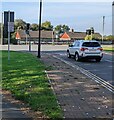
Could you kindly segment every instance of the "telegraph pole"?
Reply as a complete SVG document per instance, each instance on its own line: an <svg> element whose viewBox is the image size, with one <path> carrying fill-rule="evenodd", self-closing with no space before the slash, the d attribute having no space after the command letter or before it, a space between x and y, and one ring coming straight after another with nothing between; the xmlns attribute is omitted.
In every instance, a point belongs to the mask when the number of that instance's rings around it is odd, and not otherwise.
<svg viewBox="0 0 114 120"><path fill-rule="evenodd" d="M102 36L102 41L103 43L104 35L104 28L105 20L105 16L103 16L103 26L102 31L103 29Z"/></svg>
<svg viewBox="0 0 114 120"><path fill-rule="evenodd" d="M39 20L39 35L38 48L38 56L36 57L40 58L41 57L40 52L41 42L40 44L41 36L41 19L42 7L42 0L40 0L40 7Z"/></svg>

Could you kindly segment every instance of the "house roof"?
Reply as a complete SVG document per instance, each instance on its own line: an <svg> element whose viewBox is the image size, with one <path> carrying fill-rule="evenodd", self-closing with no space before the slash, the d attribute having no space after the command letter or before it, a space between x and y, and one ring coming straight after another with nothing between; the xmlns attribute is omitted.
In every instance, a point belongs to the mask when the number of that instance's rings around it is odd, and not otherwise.
<svg viewBox="0 0 114 120"><path fill-rule="evenodd" d="M75 39L84 39L86 36L86 32L67 32L63 33L60 37L62 39L68 39L66 38L70 39L68 38ZM42 30L41 33L41 38L45 38L43 39L48 38L53 38L51 37L56 38L56 34L54 33L53 35L53 31L46 31ZM24 30L18 30L16 34L16 39L25 39L26 38L26 34ZM39 36L39 31L29 31L30 37L34 38L38 38ZM101 38L101 35L98 33L94 33L95 38Z"/></svg>
<svg viewBox="0 0 114 120"><path fill-rule="evenodd" d="M53 31L43 31L42 29L41 34L41 38L52 38L52 37ZM16 39L22 39L26 38L26 34L24 30L18 30L16 34ZM34 38L38 38L39 36L39 31L29 31L30 37ZM54 38L55 36L56 35L53 36Z"/></svg>
<svg viewBox="0 0 114 120"><path fill-rule="evenodd" d="M77 39L75 38L80 39L84 39L86 36L86 32L64 32L66 33L62 33L64 34L60 37L64 39L65 38L69 38L70 37L72 39ZM101 38L101 35L98 33L94 33L95 38Z"/></svg>
<svg viewBox="0 0 114 120"><path fill-rule="evenodd" d="M59 37L61 38L70 38L70 37L66 32Z"/></svg>
<svg viewBox="0 0 114 120"><path fill-rule="evenodd" d="M85 32L68 32L67 35L68 33L69 37L73 39L74 38L75 39L76 38L80 39L85 38L86 34Z"/></svg>

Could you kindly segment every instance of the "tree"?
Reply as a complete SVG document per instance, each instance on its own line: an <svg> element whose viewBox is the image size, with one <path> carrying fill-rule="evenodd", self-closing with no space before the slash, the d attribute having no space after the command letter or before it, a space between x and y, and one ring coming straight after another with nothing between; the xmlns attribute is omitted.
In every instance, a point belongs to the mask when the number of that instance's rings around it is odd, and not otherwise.
<svg viewBox="0 0 114 120"><path fill-rule="evenodd" d="M68 32L70 30L69 26L65 25L62 26L63 32Z"/></svg>
<svg viewBox="0 0 114 120"><path fill-rule="evenodd" d="M56 31L60 34L66 32L68 32L70 30L69 26L65 25L58 25L55 27L55 31Z"/></svg>
<svg viewBox="0 0 114 120"><path fill-rule="evenodd" d="M92 40L91 37L91 35L86 35L85 40Z"/></svg>
<svg viewBox="0 0 114 120"><path fill-rule="evenodd" d="M38 24L34 24L36 23L30 25L30 29L34 31L37 31L39 28Z"/></svg>
<svg viewBox="0 0 114 120"><path fill-rule="evenodd" d="M43 30L53 30L53 26L52 26L50 21L47 21L43 23L42 24L41 26Z"/></svg>
<svg viewBox="0 0 114 120"><path fill-rule="evenodd" d="M15 30L19 29L23 29L21 30L25 29L26 23L26 22L21 19L16 19L14 22L14 24Z"/></svg>
<svg viewBox="0 0 114 120"><path fill-rule="evenodd" d="M53 29L56 29L54 30L60 34L61 32L62 34L62 25L58 25Z"/></svg>
<svg viewBox="0 0 114 120"><path fill-rule="evenodd" d="M112 35L106 36L106 39L109 40L113 40L114 42L114 36Z"/></svg>

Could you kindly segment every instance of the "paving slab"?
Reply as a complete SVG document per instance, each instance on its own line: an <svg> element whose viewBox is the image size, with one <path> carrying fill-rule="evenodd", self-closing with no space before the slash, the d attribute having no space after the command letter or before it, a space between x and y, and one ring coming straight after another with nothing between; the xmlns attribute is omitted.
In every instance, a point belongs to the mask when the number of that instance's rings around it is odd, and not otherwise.
<svg viewBox="0 0 114 120"><path fill-rule="evenodd" d="M71 67L70 66L55 58L54 58L52 54L47 54L43 53L41 59L47 66L52 67L52 69L47 71L49 77L51 81L51 84L57 97L59 103L62 109L64 114L64 118L73 119L79 119L77 120L84 119L101 119L106 120L104 119L111 120L114 118L112 111L113 113L113 109L112 102L113 102L112 95L113 97L112 93L102 86L89 78L76 69Z"/></svg>
<svg viewBox="0 0 114 120"><path fill-rule="evenodd" d="M22 111L22 106L19 105L21 104L16 104L14 100L13 102L13 99L8 99L9 97L8 96L10 95L5 93L5 94L2 92L0 92L1 95L0 96L2 96L2 101L0 103L1 109L0 107L0 112L2 116L2 120L32 120L32 118L26 114L26 113L23 109Z"/></svg>

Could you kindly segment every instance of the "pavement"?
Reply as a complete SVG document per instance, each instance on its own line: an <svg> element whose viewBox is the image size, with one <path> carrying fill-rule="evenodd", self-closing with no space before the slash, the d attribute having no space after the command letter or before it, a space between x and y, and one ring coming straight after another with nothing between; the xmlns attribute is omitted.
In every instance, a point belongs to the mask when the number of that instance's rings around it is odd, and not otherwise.
<svg viewBox="0 0 114 120"><path fill-rule="evenodd" d="M74 119L81 120L79 119L87 120L91 119L96 120L100 119L105 120L111 120L114 118L113 113L114 108L113 108L112 104L113 105L112 93L105 88L101 86L101 85L90 79L79 71L78 69L74 68L71 67L59 60L55 58L54 57L44 53L42 56L41 60L45 63L46 66L48 66L52 67L52 69L47 71L48 76L51 82L52 87L54 92L57 97L58 102L62 110L63 110L64 118L70 119ZM5 120L32 120L32 119L27 112L27 108L23 109L23 104L21 104L13 99L12 100L11 94L10 94L6 92L2 92L0 95L2 94L2 101L0 104L2 104L2 109L0 109L0 112L2 112L2 119ZM37 53L35 51L33 54L37 55ZM11 95L10 96L10 97L7 96Z"/></svg>
<svg viewBox="0 0 114 120"><path fill-rule="evenodd" d="M113 113L113 108L112 104L113 101L112 96L113 98L112 93L102 86L86 76L87 75L82 74L77 68L74 68L66 64L59 59L54 58L52 55L46 54L42 54L42 56L41 60L48 66L52 67L52 70L47 71L49 77L54 91L57 97L58 102L60 105L62 109L64 114L64 118L71 119L78 119L76 120L85 119L83 120L87 119L87 120L91 119L96 120L101 119L106 120L104 119L111 120L114 118Z"/></svg>
<svg viewBox="0 0 114 120"><path fill-rule="evenodd" d="M2 120L32 120L32 119L27 113L28 109L27 111L27 107L26 109L24 104L25 103L23 103L19 101L14 99L11 94L10 92L3 90L4 91L0 92L0 97L2 97L2 100L0 104L1 104L1 106L0 111L2 116L1 117Z"/></svg>

